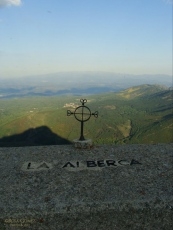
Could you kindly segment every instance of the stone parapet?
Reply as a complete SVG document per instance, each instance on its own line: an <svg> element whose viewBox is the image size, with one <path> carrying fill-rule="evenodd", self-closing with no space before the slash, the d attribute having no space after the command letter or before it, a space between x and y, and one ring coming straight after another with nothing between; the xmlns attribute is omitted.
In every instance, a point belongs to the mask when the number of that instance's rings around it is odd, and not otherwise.
<svg viewBox="0 0 173 230"><path fill-rule="evenodd" d="M159 229L172 230L173 224L173 191L172 187L173 177L173 143L169 144L145 145L105 145L95 146L91 149L76 149L73 145L5 148L0 148L0 229L4 230L13 229L17 230L22 229L44 230L85 229L91 230L100 229L118 230L131 229L147 229L152 230Z"/></svg>

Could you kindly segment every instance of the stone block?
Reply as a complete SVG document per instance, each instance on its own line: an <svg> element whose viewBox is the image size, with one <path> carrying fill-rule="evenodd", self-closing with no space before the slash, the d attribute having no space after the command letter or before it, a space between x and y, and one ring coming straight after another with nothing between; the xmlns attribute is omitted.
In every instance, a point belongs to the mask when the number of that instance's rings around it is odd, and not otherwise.
<svg viewBox="0 0 173 230"><path fill-rule="evenodd" d="M74 139L73 142L75 148L84 149L88 149L92 148L93 144L91 139L82 140L82 141L78 139Z"/></svg>

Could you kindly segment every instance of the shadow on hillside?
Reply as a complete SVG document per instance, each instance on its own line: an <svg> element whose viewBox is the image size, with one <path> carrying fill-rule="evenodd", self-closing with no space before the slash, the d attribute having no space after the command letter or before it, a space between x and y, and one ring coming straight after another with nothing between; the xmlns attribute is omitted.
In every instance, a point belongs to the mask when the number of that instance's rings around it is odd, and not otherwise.
<svg viewBox="0 0 173 230"><path fill-rule="evenodd" d="M0 141L0 147L12 147L31 146L52 145L64 145L71 144L71 142L66 139L63 138L54 133L46 126L40 126L42 127L32 128L27 130L20 134L16 134L11 136L1 138Z"/></svg>

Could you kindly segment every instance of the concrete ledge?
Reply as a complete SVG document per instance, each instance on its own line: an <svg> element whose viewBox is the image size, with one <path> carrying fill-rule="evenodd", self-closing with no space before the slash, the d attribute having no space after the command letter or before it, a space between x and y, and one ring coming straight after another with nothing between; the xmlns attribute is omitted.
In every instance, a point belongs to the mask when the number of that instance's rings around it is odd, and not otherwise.
<svg viewBox="0 0 173 230"><path fill-rule="evenodd" d="M45 230L84 229L93 230L97 229L122 230L127 229L172 230L173 224L173 191L172 187L173 169L173 144L160 144L152 145L96 146L90 150L80 149L76 149L72 146L54 146L7 148L0 148L0 175L1 179L0 194L0 229L4 230L13 229L17 230L22 229Z"/></svg>

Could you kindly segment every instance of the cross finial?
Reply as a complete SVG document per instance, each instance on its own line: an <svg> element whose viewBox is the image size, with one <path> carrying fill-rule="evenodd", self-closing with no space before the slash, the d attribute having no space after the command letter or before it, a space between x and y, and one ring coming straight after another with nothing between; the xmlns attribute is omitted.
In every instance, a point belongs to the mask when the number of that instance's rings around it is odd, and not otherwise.
<svg viewBox="0 0 173 230"><path fill-rule="evenodd" d="M93 113L91 113L91 111L87 106L83 105L88 102L87 101L86 99L80 99L80 101L82 105L77 107L74 112L72 112L69 110L67 110L67 116L69 116L73 114L78 121L81 122L81 131L79 140L81 141L85 140L83 133L83 129L84 123L85 122L89 120L92 114L96 119L98 116L98 111L97 111Z"/></svg>

